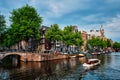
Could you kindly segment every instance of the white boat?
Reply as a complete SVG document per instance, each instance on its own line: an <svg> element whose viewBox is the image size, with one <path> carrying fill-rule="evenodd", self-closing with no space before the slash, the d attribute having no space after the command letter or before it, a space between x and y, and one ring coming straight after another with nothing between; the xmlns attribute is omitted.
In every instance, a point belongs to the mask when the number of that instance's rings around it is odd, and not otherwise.
<svg viewBox="0 0 120 80"><path fill-rule="evenodd" d="M84 57L86 55L82 54L79 54L79 57Z"/></svg>
<svg viewBox="0 0 120 80"><path fill-rule="evenodd" d="M100 64L100 60L98 59L88 59L88 61L87 62L83 64L83 67L86 69L90 69L94 67L95 66L99 65Z"/></svg>

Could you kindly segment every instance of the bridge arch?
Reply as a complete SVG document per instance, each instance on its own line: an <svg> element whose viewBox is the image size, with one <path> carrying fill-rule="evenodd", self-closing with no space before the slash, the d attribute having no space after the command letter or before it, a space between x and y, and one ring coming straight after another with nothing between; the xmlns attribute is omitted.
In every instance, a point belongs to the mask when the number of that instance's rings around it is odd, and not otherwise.
<svg viewBox="0 0 120 80"><path fill-rule="evenodd" d="M22 54L18 53L6 53L8 54L3 54L3 56L1 58L1 62L3 62L7 59L12 59L12 60L17 62L21 61L21 58L22 60L24 56Z"/></svg>

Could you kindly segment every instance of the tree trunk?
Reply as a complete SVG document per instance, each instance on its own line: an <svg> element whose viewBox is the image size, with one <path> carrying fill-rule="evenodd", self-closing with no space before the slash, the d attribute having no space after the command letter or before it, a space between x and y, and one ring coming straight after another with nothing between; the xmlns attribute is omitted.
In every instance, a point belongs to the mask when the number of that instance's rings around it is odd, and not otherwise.
<svg viewBox="0 0 120 80"><path fill-rule="evenodd" d="M54 41L54 50L56 50L56 41Z"/></svg>

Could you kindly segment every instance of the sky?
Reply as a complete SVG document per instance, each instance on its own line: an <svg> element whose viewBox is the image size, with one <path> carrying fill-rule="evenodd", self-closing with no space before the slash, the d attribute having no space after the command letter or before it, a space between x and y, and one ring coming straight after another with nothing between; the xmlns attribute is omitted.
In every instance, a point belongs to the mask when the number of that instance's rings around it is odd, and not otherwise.
<svg viewBox="0 0 120 80"><path fill-rule="evenodd" d="M21 8L21 7L26 5L27 4L34 7L37 11L39 15L43 18L43 22L42 25L49 26L52 24L58 24L62 30L65 26L70 25L74 25L78 26L79 30L83 30L88 32L92 29L96 30L100 29L101 25L102 25L105 31L105 35L106 37L111 39L114 41L120 42L120 0L0 0L0 14L3 14L5 17L7 26L10 26L11 22L10 24L9 17L11 16L10 11L11 13L13 9L16 9Z"/></svg>

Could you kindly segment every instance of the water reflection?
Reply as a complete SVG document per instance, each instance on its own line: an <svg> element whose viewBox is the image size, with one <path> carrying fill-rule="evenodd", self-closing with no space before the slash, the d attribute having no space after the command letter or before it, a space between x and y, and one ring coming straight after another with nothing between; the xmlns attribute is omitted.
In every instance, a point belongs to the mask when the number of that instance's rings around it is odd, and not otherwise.
<svg viewBox="0 0 120 80"><path fill-rule="evenodd" d="M9 78L9 73L10 75L9 71L5 70L4 70L0 68L0 80L8 80Z"/></svg>
<svg viewBox="0 0 120 80"><path fill-rule="evenodd" d="M89 80L87 79L92 80L120 80L120 63L119 65L120 61L119 63L120 57L120 53L111 53L113 54L108 54L100 55L100 57L97 57L101 59L101 64L98 68L93 70L89 70L86 74L82 79L83 80Z"/></svg>
<svg viewBox="0 0 120 80"><path fill-rule="evenodd" d="M0 71L2 74L0 75L6 74L7 77L7 78L15 80L33 80L37 79L37 80L41 79L46 80L51 79L49 80L58 79L62 78L62 77L67 75L70 74L71 71L74 71L75 68L77 68L77 64L81 64L81 60L83 63L82 59L84 58L75 58L71 59L57 60L53 61L39 62L26 62L28 63L20 62L19 68L18 66L15 67L11 66L12 68L4 68L0 69L3 71ZM0 79L3 79L4 76L0 76ZM7 75L11 75L9 76L7 76Z"/></svg>
<svg viewBox="0 0 120 80"><path fill-rule="evenodd" d="M42 62L31 62L23 63L25 62L20 62L20 64L15 67L12 66L8 68L9 67L4 67L0 66L0 80L32 80L100 80L109 79L107 80L114 79L120 79L120 77L118 77L120 72L120 61L119 63L120 57L120 53L114 53L110 54L107 54L96 56L90 56L95 58L98 57L101 61L101 65L94 68L94 69L86 71L83 67L82 64L86 61L85 57L78 58L66 59L62 60L58 60Z"/></svg>

